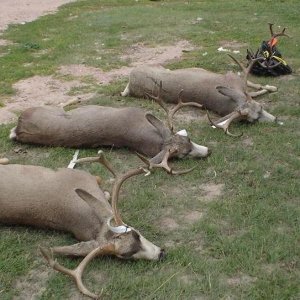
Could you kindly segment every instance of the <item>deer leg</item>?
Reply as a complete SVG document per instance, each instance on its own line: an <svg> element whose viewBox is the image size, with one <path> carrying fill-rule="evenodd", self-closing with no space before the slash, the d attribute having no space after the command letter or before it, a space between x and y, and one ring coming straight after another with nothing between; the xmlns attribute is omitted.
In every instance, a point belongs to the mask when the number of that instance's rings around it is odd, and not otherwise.
<svg viewBox="0 0 300 300"><path fill-rule="evenodd" d="M268 85L263 85L254 83L248 80L247 81L247 86L253 88L257 90L265 90L265 92L263 94L269 92L275 92L277 91L277 87ZM257 96L260 95L262 94L258 94ZM252 96L255 97L255 96L256 95Z"/></svg>
<svg viewBox="0 0 300 300"><path fill-rule="evenodd" d="M257 91L253 92L249 92L249 95L253 98L254 98L261 95L268 93L269 92L265 89L264 89Z"/></svg>
<svg viewBox="0 0 300 300"><path fill-rule="evenodd" d="M67 246L53 247L50 248L50 251L54 254L56 254L68 256L85 256L89 253L94 249L98 247L99 247L99 243L95 240L91 240L93 241L82 242Z"/></svg>
<svg viewBox="0 0 300 300"><path fill-rule="evenodd" d="M0 158L0 166L1 164L4 165L9 164L9 159L7 158Z"/></svg>

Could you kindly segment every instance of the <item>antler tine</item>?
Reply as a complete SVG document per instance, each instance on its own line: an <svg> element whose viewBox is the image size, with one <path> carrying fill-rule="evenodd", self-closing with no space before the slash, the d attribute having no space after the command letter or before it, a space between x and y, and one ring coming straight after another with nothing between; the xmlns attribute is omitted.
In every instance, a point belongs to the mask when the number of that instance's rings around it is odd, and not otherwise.
<svg viewBox="0 0 300 300"><path fill-rule="evenodd" d="M269 23L268 22L269 25L271 36L273 39L279 36L284 36L288 37L290 36L286 34L285 31L287 29L285 26L282 31L278 33L274 33L273 30L273 25L275 24Z"/></svg>
<svg viewBox="0 0 300 300"><path fill-rule="evenodd" d="M102 150L99 150L98 153L99 156L97 157L89 157L78 159L75 161L73 162L78 163L94 162L98 162L100 163L104 166L112 173L115 178L116 176L116 175L115 171L114 171L112 166L108 160L106 159Z"/></svg>
<svg viewBox="0 0 300 300"><path fill-rule="evenodd" d="M285 33L286 28L287 29L285 26L284 29L279 33L277 33L272 37L275 38L279 36L283 36L290 37L289 35Z"/></svg>
<svg viewBox="0 0 300 300"><path fill-rule="evenodd" d="M161 97L162 92L163 88L162 86L162 82L161 80L159 86L158 95L156 96L152 95L146 92L145 94L150 98L156 101L163 109L166 112L167 116L167 122L168 126L172 132L173 130L172 117L170 117L170 111L166 105L165 104ZM158 83L156 82L152 79L153 80L156 85Z"/></svg>
<svg viewBox="0 0 300 300"><path fill-rule="evenodd" d="M173 154L176 150L171 151L173 150L168 149L165 153L161 162L159 163L154 163L150 160L149 160L141 154L137 153L138 157L147 165L150 172L153 168L162 168L167 171L167 173L171 174L172 175L180 175L185 174L190 172L196 168L196 166L192 168L186 170L176 171L171 168L168 164L168 160L171 154Z"/></svg>
<svg viewBox="0 0 300 300"><path fill-rule="evenodd" d="M255 62L259 62L263 60L265 60L266 59L262 57L258 57L256 58L250 57L250 62L246 69L235 57L230 54L228 54L240 67L243 70L244 76L245 87L247 87L247 78Z"/></svg>
<svg viewBox="0 0 300 300"><path fill-rule="evenodd" d="M178 97L178 101L177 105L170 109L168 116L169 120L168 119L169 124L171 124L173 130L173 128L172 119L175 114L180 108L188 106L194 106L200 108L204 107L200 104L196 102L183 102L182 99L182 95L184 90L183 89L179 92Z"/></svg>
<svg viewBox="0 0 300 300"><path fill-rule="evenodd" d="M272 38L274 34L273 31L273 26L274 24L269 22L268 25L269 23L269 27Z"/></svg>
<svg viewBox="0 0 300 300"><path fill-rule="evenodd" d="M97 295L89 291L85 286L82 281L82 275L85 268L90 261L95 257L100 255L115 254L115 246L112 244L108 244L108 245L96 248L91 251L80 263L75 269L69 269L61 265L53 259L52 253L48 249L41 247L40 248L41 253L48 262L51 267L55 270L67 275L71 276L75 281L78 288L83 294L92 298L93 299L99 299L99 295Z"/></svg>
<svg viewBox="0 0 300 300"><path fill-rule="evenodd" d="M207 110L207 116L211 124L217 128L220 128L224 130L225 134L235 137L239 137L243 135L243 133L236 135L229 132L229 127L232 121L237 118L241 116L240 112L236 111L233 112L227 115L228 118L224 120L223 119L226 117L223 118L222 117L222 121L216 122L212 121L208 112Z"/></svg>
<svg viewBox="0 0 300 300"><path fill-rule="evenodd" d="M281 65L281 62L279 62L275 64L270 66L269 64L268 68L271 69L275 68L280 65Z"/></svg>
<svg viewBox="0 0 300 300"><path fill-rule="evenodd" d="M154 100L162 107L167 114L169 113L169 111L165 104L164 103L161 97L162 91L163 90L162 85L162 81L160 81L159 86L158 94L159 95L155 96L146 92L145 95ZM153 82L156 84L158 84L155 81Z"/></svg>
<svg viewBox="0 0 300 300"><path fill-rule="evenodd" d="M139 168L131 170L122 175L117 177L114 183L112 190L111 203L113 211L114 217L115 222L117 226L124 225L124 223L121 218L120 213L117 206L118 203L119 193L121 187L124 182L131 177L134 176L147 172L144 168L140 167Z"/></svg>
<svg viewBox="0 0 300 300"><path fill-rule="evenodd" d="M235 57L230 54L227 55L241 68L244 73L246 73L246 69Z"/></svg>

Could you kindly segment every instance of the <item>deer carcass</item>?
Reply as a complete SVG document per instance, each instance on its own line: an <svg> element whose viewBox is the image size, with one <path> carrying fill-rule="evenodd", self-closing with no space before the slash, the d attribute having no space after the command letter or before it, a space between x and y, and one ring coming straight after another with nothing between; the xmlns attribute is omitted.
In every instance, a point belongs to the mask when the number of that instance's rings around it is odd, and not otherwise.
<svg viewBox="0 0 300 300"><path fill-rule="evenodd" d="M123 222L117 207L118 196L121 185L126 179L149 170L141 167L131 170L115 179L112 192L111 206L97 183L96 177L84 171L64 168L54 170L38 166L10 164L0 166L0 223L6 224L27 225L43 228L47 228L65 231L73 234L79 243L70 246L54 247L49 249L41 248L41 252L53 268L73 277L80 291L93 298L98 297L84 287L81 277L85 266L94 256L113 255L125 259L137 259L160 260L164 255L164 250L144 238L137 230ZM86 256L75 270L69 270L59 264L51 258L53 254L57 254L73 256ZM108 162L100 152L100 157L78 159L77 162L99 161L113 172Z"/></svg>
<svg viewBox="0 0 300 300"><path fill-rule="evenodd" d="M153 162L160 163L165 153L170 153L170 156L181 158L188 155L194 157L206 157L211 153L207 147L196 144L189 139L185 130L174 133L172 124L170 129L161 121L153 115L139 108L130 107L118 108L89 105L65 112L63 108L53 107L40 107L30 108L24 111L19 118L17 126L11 131L10 138L20 142L54 146L77 147L96 147L103 146L126 147L148 156L151 157ZM180 103L174 108L177 110L186 104ZM169 114L168 123L171 124L171 118Z"/></svg>
<svg viewBox="0 0 300 300"><path fill-rule="evenodd" d="M183 98L201 104L205 109L210 110L223 117L214 123L214 126L223 128L226 133L229 133L228 128L232 120L237 119L244 119L250 122L259 121L276 121L276 117L265 111L259 103L251 98L265 93L269 91L276 91L278 88L269 85L263 86L247 81L248 74L253 64L257 60L253 60L247 68L240 64L236 59L232 57L237 64L241 67L244 73L242 77L237 74L232 72L228 72L224 75L215 73L199 68L192 68L172 70L167 69L161 66L146 65L138 66L131 71L128 84L125 89L121 94L124 96L144 97L148 94L158 94L160 89L159 84L161 81L163 85L160 95L165 102L172 103L176 102L178 93L183 90L182 94ZM260 91L252 92L247 92L247 86L250 86Z"/></svg>

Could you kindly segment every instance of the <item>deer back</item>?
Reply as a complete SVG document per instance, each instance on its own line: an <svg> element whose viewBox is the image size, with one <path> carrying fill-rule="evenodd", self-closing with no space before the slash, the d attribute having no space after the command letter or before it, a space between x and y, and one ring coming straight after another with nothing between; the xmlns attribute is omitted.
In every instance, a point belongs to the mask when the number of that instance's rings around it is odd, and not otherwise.
<svg viewBox="0 0 300 300"><path fill-rule="evenodd" d="M152 125L146 118L145 113L142 109L130 107L126 108L117 108L88 105L66 112L62 108L50 107L37 107L28 109L21 114L16 127L14 139L20 142L55 146L76 147L95 147L104 146L127 147L149 156L153 156L160 152L163 142L163 138L159 130Z"/></svg>
<svg viewBox="0 0 300 300"><path fill-rule="evenodd" d="M95 177L84 171L69 169L59 169L55 171L47 168L37 166L17 165L0 165L0 223L22 225L29 225L41 228L48 228L70 232L79 240L84 241L95 239L100 233L102 222L112 215L112 210L103 193L99 187ZM101 204L101 215L97 214L86 202L76 194L75 190L79 188L85 190L99 200Z"/></svg>
<svg viewBox="0 0 300 300"><path fill-rule="evenodd" d="M214 111L220 115L223 116L233 111L236 105L230 98L219 93L216 88L218 86L225 86L238 91L243 91L243 81L238 75L232 72L229 72L224 75L215 73L199 68L193 68L170 70L160 66L143 65L133 69L130 75L129 84L129 94L136 97L144 97L145 93L149 93L156 94L159 87L158 83L162 80L163 84L162 99L166 102L173 103L177 103L179 91L183 90L182 95L182 99L202 104L206 109Z"/></svg>

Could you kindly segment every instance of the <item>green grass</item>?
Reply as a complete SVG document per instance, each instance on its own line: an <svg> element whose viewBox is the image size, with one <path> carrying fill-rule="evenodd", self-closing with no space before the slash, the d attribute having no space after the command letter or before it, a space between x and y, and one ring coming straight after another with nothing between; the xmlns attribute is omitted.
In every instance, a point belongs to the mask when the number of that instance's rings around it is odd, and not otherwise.
<svg viewBox="0 0 300 300"><path fill-rule="evenodd" d="M279 86L279 92L262 98L267 110L285 121L283 126L271 124L233 124L232 132L244 132L243 137L235 139L224 135L221 131L213 130L205 123L194 121L184 125L194 140L213 149L213 154L206 160L197 161L198 169L184 176L172 177L157 171L149 177L134 178L124 185L120 206L124 220L142 232L148 239L165 248L168 253L166 260L159 263L121 261L110 257L95 259L84 273L84 280L91 290L100 293L103 288L103 299L299 299L299 243L300 147L299 72L300 68L299 49L299 1L254 1L246 0L222 1L168 1L86 0L66 5L57 14L46 16L24 25L14 25L4 32L3 38L11 40L15 44L0 47L0 53L8 53L0 57L0 101L13 94L12 84L31 75L52 75L60 65L82 63L107 70L122 66L120 55L133 43L142 42L148 45L171 44L184 38L197 46L195 50L185 54L182 60L168 66L172 68L196 66L219 72L236 69L225 55L216 51L223 41L237 41L256 49L262 40L269 37L267 22L287 27L292 39L281 38L279 48L295 72L291 81L278 78L260 78L255 81ZM39 245L61 245L74 243L74 239L69 235L51 231L36 230L29 228L0 226L0 299L11 299L23 292L15 287L18 281L26 281L28 274L39 271L44 262L37 249ZM0 157L9 157L13 163L42 165L54 168L66 166L75 151L70 149L39 147L11 143L7 138L12 125L0 126ZM125 79L106 86L94 86L97 96L90 102L103 105L144 107L164 117L155 104L137 99L120 97L119 93L126 84ZM40 299L71 299L75 289L72 280L51 270L48 279L43 282ZM107 150L107 155L119 172L135 166L139 161L128 150ZM201 185L225 184L222 194L210 201L205 200ZM107 173L97 164L78 167L108 178ZM174 230L165 229L160 222L167 217L173 219L179 226ZM195 160L174 161L176 168L188 168L195 164ZM193 222L188 221L187 214L194 211L202 212L204 217ZM79 263L78 259L59 258L65 266L74 267ZM81 157L95 154L96 150L81 150ZM241 47L240 60L244 56L247 46ZM193 24L197 17L204 18L200 23ZM20 147L26 152L16 153L14 149Z"/></svg>

